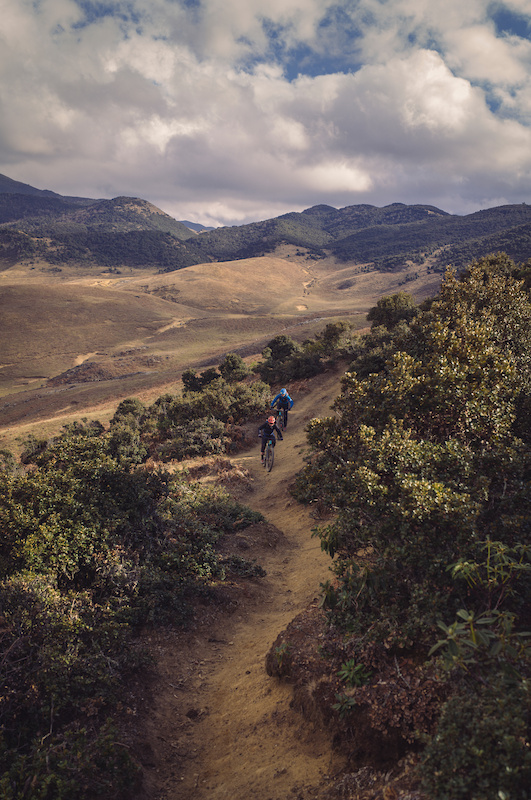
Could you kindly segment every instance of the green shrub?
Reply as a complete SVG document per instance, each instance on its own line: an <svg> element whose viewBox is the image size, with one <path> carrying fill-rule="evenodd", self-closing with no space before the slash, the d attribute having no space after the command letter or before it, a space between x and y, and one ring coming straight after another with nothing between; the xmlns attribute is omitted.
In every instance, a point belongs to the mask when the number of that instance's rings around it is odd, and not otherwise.
<svg viewBox="0 0 531 800"><path fill-rule="evenodd" d="M298 346L291 337L284 334L280 334L270 341L266 346L269 351L269 358L274 362L287 360L298 348Z"/></svg>
<svg viewBox="0 0 531 800"><path fill-rule="evenodd" d="M2 690L0 698L0 795L7 798L69 799L128 798L138 772L104 721L116 711L128 675L147 661L134 645L134 629L147 623L181 625L191 618L195 596L207 596L216 582L224 579L227 570L255 578L264 573L258 565L236 559L224 559L215 547L220 538L263 518L235 501L223 489L191 483L185 473L175 475L136 467L139 423L145 412L124 404L107 434L93 426L71 425L55 440L26 448L27 470L0 471L0 578L0 621L2 636ZM168 408L174 400L165 398L158 406ZM214 421L220 431L224 423Z"/></svg>
<svg viewBox="0 0 531 800"><path fill-rule="evenodd" d="M25 574L0 583L0 611L3 623L2 699L0 703L1 746L0 751L0 786L2 797L61 798L76 797L88 799L96 796L100 785L120 797L120 787L130 785L136 771L125 752L116 747L114 734L102 725L102 718L113 709L120 696L120 682L135 665L134 648L128 640L128 631L103 610L94 606L88 594L63 595L50 577ZM77 716L89 716L91 727L80 732L74 721ZM32 786L28 790L28 775Z"/></svg>
<svg viewBox="0 0 531 800"><path fill-rule="evenodd" d="M189 368L183 372L181 377L183 385L184 392L188 392L191 391L196 392L201 391L202 387L202 383L201 379L197 374L195 369Z"/></svg>
<svg viewBox="0 0 531 800"><path fill-rule="evenodd" d="M263 360L253 367L263 380L272 383L288 383L293 380L298 380L312 377L322 372L333 363L334 359L347 357L351 353L352 341L352 330L350 324L344 321L340 321L327 324L322 331L318 333L314 339L307 339L301 346L288 336L284 334L279 335L270 341L262 353Z"/></svg>
<svg viewBox="0 0 531 800"><path fill-rule="evenodd" d="M0 449L0 471L11 473L17 471L17 463L15 458L12 452L7 449Z"/></svg>
<svg viewBox="0 0 531 800"><path fill-rule="evenodd" d="M512 684L499 680L496 684L452 697L444 706L436 733L426 748L419 771L423 788L432 800L521 800L531 797L531 752L529 748L531 699L527 683Z"/></svg>
<svg viewBox="0 0 531 800"><path fill-rule="evenodd" d="M108 723L99 732L77 725L73 725L60 734L45 735L32 742L28 753L15 752L6 770L0 776L0 794L4 800L91 800L101 799L128 800L138 784L140 776L139 767L133 762L124 746L117 741L117 736L112 724ZM4 760L11 753L3 748L0 759Z"/></svg>
<svg viewBox="0 0 531 800"><path fill-rule="evenodd" d="M218 367L220 373L224 380L229 383L241 381L249 374L249 371L240 355L233 353L228 353Z"/></svg>
<svg viewBox="0 0 531 800"><path fill-rule="evenodd" d="M191 513L203 524L210 526L215 526L218 531L229 532L241 530L252 524L265 520L261 513L252 510L235 500L225 489L215 486L199 484L188 484L182 481L172 496L179 501L180 508Z"/></svg>
<svg viewBox="0 0 531 800"><path fill-rule="evenodd" d="M181 460L198 456L205 456L224 452L228 441L225 431L225 423L211 417L206 417L189 421L186 425L176 425L171 430L171 435L155 448L155 456L163 462L173 460Z"/></svg>
<svg viewBox="0 0 531 800"><path fill-rule="evenodd" d="M118 418L121 421L114 421L111 425L109 440L109 447L111 455L121 463L138 464L143 462L148 454L148 450L141 438L141 431L139 426L135 421Z"/></svg>
<svg viewBox="0 0 531 800"><path fill-rule="evenodd" d="M214 452L220 452L222 448L214 448L208 441L207 428L211 426L214 439L223 438L222 446L228 442L228 435L221 433L220 423L240 423L261 413L268 407L270 398L270 386L260 380L249 384L227 381L219 376L201 391L187 391L184 396L165 395L158 398L150 409L144 423L143 441L148 442L150 438L163 444L163 449L172 449L171 439L185 440L187 435L183 428L187 427L193 434L193 438L197 440L204 436L204 448L190 454L205 455Z"/></svg>
<svg viewBox="0 0 531 800"><path fill-rule="evenodd" d="M197 376L196 371L191 368L189 368L182 373L182 380L185 393L188 392L200 392L220 376L215 368L210 368L204 371Z"/></svg>
<svg viewBox="0 0 531 800"><path fill-rule="evenodd" d="M389 329L394 327L397 323L403 320L409 322L415 317L418 312L418 308L413 298L405 292L400 292L391 296L387 296L382 298L378 301L376 306L370 309L367 315L367 319L372 322L373 327L384 326Z"/></svg>
<svg viewBox="0 0 531 800"><path fill-rule="evenodd" d="M305 502L314 502L335 512L332 524L319 529L322 546L334 559L336 582L330 616L348 631L370 631L370 635L391 644L432 635L438 618L449 619L475 595L472 587L453 582L447 570L447 564L477 560L479 543L491 538L510 548L530 535L528 465L531 456L513 430L517 399L530 390L531 305L520 284L508 275L505 267L489 260L473 265L462 281L449 271L438 297L415 315L408 326L402 318L388 330L377 326L366 339L367 349L358 341L354 372L346 373L335 407L336 417L311 421L307 432L313 453L295 485L295 495ZM517 603L529 602L529 587L524 589Z"/></svg>
<svg viewBox="0 0 531 800"><path fill-rule="evenodd" d="M120 402L111 420L111 426L116 423L139 423L146 413L146 408L140 400L136 398L127 398Z"/></svg>

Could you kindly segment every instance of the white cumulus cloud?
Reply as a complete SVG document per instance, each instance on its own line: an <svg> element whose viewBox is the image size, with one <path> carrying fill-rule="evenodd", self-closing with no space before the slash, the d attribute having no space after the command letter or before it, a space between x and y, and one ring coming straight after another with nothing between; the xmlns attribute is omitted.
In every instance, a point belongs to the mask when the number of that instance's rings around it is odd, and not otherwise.
<svg viewBox="0 0 531 800"><path fill-rule="evenodd" d="M0 172L18 180L65 194L99 197L142 196L175 216L213 224L234 224L323 203L339 206L360 203L420 202L433 204L458 213L494 204L531 200L531 10L528 0L447 0L443 5L427 0L207 0L122 0L106 5L63 0L0 0Z"/></svg>

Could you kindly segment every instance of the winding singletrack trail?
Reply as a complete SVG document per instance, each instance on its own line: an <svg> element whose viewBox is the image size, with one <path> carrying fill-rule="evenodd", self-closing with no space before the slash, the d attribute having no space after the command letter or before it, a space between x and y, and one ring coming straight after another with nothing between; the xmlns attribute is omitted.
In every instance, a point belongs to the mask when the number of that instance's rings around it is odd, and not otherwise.
<svg viewBox="0 0 531 800"><path fill-rule="evenodd" d="M255 558L267 570L267 577L250 582L232 613L214 614L187 636L153 635L151 645L158 655L157 693L140 714L144 738L139 755L143 766L145 787L140 800L312 800L325 779L341 771L342 759L333 752L328 735L305 720L290 707L291 687L266 675L264 658L277 636L298 613L317 601L320 583L328 577L330 558L321 551L319 540L310 536L316 520L288 494L288 485L302 466L306 438L304 428L311 417L325 415L339 391L340 373L328 372L310 381L294 395L295 403L283 441L277 443L274 468L269 474L261 467L258 437L256 448L232 459L251 474L253 490L242 501L267 517L271 534L256 552L242 553L246 558Z"/></svg>

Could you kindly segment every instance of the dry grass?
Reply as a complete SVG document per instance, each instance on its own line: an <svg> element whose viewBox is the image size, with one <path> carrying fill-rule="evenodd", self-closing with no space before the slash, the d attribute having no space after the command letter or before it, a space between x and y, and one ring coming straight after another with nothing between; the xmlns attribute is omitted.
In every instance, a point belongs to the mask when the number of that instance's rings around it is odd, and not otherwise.
<svg viewBox="0 0 531 800"><path fill-rule="evenodd" d="M82 273L71 266L57 273L38 267L14 266L0 273L0 317L2 321L2 347L0 363L0 447L12 443L21 432L45 427L58 429L68 421L85 416L108 420L120 399L134 395L149 403L163 392L177 390L182 371L191 365L198 370L218 363L227 352L236 351L255 361L269 339L283 332L299 342L316 334L328 320L347 318L358 328L364 327L367 310L382 296L404 289L420 297L436 293L439 281L424 273L415 281L401 285L402 273L364 273L360 265L318 261L295 255L295 248L284 246L273 256L194 266L166 274L126 269L115 275L96 270ZM105 380L89 380L99 373ZM64 379L49 381L66 372ZM84 369L66 373L82 364Z"/></svg>

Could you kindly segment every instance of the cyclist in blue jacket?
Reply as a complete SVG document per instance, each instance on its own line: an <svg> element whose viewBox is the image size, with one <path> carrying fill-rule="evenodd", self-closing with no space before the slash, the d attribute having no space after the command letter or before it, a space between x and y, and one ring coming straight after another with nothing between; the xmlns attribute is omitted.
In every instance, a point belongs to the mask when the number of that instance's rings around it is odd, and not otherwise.
<svg viewBox="0 0 531 800"><path fill-rule="evenodd" d="M286 389L283 387L273 400L271 404L271 408L275 407L283 410L283 425L285 429L287 426L288 411L293 407L294 401L289 395Z"/></svg>

